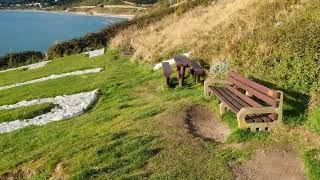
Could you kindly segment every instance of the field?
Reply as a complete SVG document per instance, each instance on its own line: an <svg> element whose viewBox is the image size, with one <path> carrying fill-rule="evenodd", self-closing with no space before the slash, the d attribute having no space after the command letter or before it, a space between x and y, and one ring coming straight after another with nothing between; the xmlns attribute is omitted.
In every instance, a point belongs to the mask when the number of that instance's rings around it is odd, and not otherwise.
<svg viewBox="0 0 320 180"><path fill-rule="evenodd" d="M12 83L17 76L17 81L25 81L45 75L95 67L103 67L104 71L96 74L76 76L53 80L7 90L0 91L0 104L10 104L25 100L89 91L98 88L100 89L100 99L88 112L78 117L37 127L30 127L0 135L0 178L32 178L36 179L49 178L101 179L128 178L167 178L174 179L178 178L199 179L209 178L220 179L232 179L232 166L248 161L257 149L275 144L279 145L291 144L299 150L299 158L301 162L305 162L305 170L312 177L316 177L320 163L313 158L319 153L311 148L317 147L318 142L311 141L307 144L299 139L300 135L305 135L300 128L292 128L287 125L270 135L262 132L255 134L245 131L237 130L234 114L228 113L219 120L229 125L231 132L226 143L220 143L197 135L189 128L184 115L193 108L202 106L213 110L213 114L217 114L218 107L215 99L205 100L203 96L203 88L201 84L195 85L189 77L186 87L165 88L161 72L152 72L150 67L140 65L120 56L118 50L109 50L106 55L97 58L91 59L81 55L76 55L54 60L44 68L26 71L9 72L1 75L3 84ZM51 104L40 106L32 106L26 109L20 109L0 112L0 117L5 113L11 114L12 118L5 121L11 121L23 112L29 117L36 116L39 110L49 110Z"/></svg>

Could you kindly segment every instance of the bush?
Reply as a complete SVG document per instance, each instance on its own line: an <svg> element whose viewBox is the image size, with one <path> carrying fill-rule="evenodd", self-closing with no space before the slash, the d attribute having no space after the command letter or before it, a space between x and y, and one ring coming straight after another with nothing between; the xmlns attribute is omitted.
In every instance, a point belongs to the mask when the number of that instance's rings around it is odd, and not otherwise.
<svg viewBox="0 0 320 180"><path fill-rule="evenodd" d="M150 23L158 20L166 14L172 12L169 10L158 13L154 13L150 15L141 17L133 20L112 25L96 33L91 33L79 38L74 39L60 43L55 44L48 48L48 59L58 58L67 55L75 54L90 50L107 46L110 40L120 31L131 26L135 26L141 28Z"/></svg>
<svg viewBox="0 0 320 180"><path fill-rule="evenodd" d="M31 51L24 51L26 52L13 53L9 53L2 57L0 57L0 69L5 69L17 67L35 63L42 61L45 57L43 53L39 52Z"/></svg>
<svg viewBox="0 0 320 180"><path fill-rule="evenodd" d="M128 28L132 28L133 27L137 29L141 29L146 27L150 24L158 21L165 16L177 12L186 12L188 9L193 8L199 5L210 2L209 0L200 0L187 3L176 8L168 8L165 3L160 3L157 7L153 8L146 14L138 17L130 21L123 22L112 25L96 33L91 33L79 38L77 38L52 45L48 50L47 57L48 55L48 59L59 58L67 55L76 54L90 50L108 46L111 39L116 36L119 32Z"/></svg>

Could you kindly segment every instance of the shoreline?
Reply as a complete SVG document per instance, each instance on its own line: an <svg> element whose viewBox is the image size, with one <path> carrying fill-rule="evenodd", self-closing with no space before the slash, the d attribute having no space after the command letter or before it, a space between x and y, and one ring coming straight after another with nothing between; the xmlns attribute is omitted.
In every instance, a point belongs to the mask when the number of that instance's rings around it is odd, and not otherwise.
<svg viewBox="0 0 320 180"><path fill-rule="evenodd" d="M118 14L120 15L112 14L106 14L98 13L92 14L92 15L85 12L75 12L63 11L53 10L37 9L0 9L0 11L7 11L24 12L31 12L48 13L53 13L71 15L77 15L88 16L105 17L121 18L130 20L130 19L134 18L134 15Z"/></svg>

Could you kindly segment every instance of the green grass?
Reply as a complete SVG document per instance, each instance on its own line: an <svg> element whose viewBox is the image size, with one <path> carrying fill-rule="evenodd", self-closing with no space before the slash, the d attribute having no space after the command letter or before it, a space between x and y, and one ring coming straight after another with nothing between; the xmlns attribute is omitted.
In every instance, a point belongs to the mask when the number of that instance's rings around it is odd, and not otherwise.
<svg viewBox="0 0 320 180"><path fill-rule="evenodd" d="M109 51L107 55L91 60L78 56L72 56L59 60L55 60L55 70L50 69L51 73L68 69L65 60L74 68L80 68L77 64L78 62L86 64L90 67L104 67L104 71L100 73L63 78L15 88L8 90L0 91L0 104L9 104L21 101L93 90L99 88L101 92L100 100L84 115L68 120L50 123L44 126L33 126L0 135L0 177L5 178L9 177L34 178L46 179L58 173L54 171L57 166L62 167L59 172L61 176L78 179L113 179L118 178L122 179L135 178L185 178L190 179L201 178L231 179L226 160L222 158L218 147L212 142L207 142L200 138L195 138L183 128L173 125L170 116L191 105L207 103L202 96L202 86L193 84L190 77L185 88L165 88L161 72L153 73L151 69L118 57L118 51ZM40 69L36 71L16 72L17 73L25 73L25 77L33 78L41 74ZM85 64L81 68L87 68ZM9 77L7 73L2 75ZM15 75L10 73L11 78Z"/></svg>
<svg viewBox="0 0 320 180"><path fill-rule="evenodd" d="M245 142L253 140L266 141L268 136L268 132L264 131L259 131L261 132L254 133L249 130L245 130L237 129L236 131L232 132L232 133L228 138L227 142L230 143L236 143Z"/></svg>
<svg viewBox="0 0 320 180"><path fill-rule="evenodd" d="M15 83L22 82L47 76L53 74L60 74L74 71L87 69L100 67L105 64L103 62L100 58L95 58L89 59L83 55L76 55L71 57L67 57L62 60L60 59L56 59L51 62L45 66L41 68L31 70L21 69L12 71L5 73L0 73L0 86L9 85Z"/></svg>
<svg viewBox="0 0 320 180"><path fill-rule="evenodd" d="M308 120L308 125L315 131L319 133L320 133L320 107L318 107L316 108L310 112Z"/></svg>
<svg viewBox="0 0 320 180"><path fill-rule="evenodd" d="M312 149L307 151L304 153L304 162L307 169L308 174L308 178L311 180L315 180L319 179L320 169L320 162L319 155L320 151L316 149Z"/></svg>
<svg viewBox="0 0 320 180"><path fill-rule="evenodd" d="M272 141L267 132L254 133L237 129L237 122L233 113L226 113L222 118L231 128L232 132L226 145L241 144L245 145L241 149L227 147L223 149L223 145L194 136L184 128L175 124L184 123L184 119L180 119L175 116L194 105L201 105L208 106L218 113L218 103L216 99L205 100L203 96L203 85L194 83L189 76L183 88L175 86L171 88L165 87L161 71L153 72L150 67L143 66L120 57L117 50L109 50L105 55L92 60L78 55L66 57L65 59L54 60L54 68L48 71L55 72L75 68L100 67L105 68L101 73L68 77L0 91L0 104L10 104L25 100L31 100L37 98L53 97L58 95L75 93L100 89L101 95L97 103L87 112L79 117L52 123L42 126L32 126L0 135L0 177L5 179L11 177L43 179L58 175L63 178L80 179L139 179L143 178L164 179L233 179L229 166L230 162L242 163L249 159L256 149ZM12 116L12 121L20 111L30 114L47 108L31 106L27 111L19 109L6 112L3 116ZM41 75L38 71L24 71L26 77L33 78ZM15 76L9 72L1 75L5 77ZM67 62L72 67L65 67ZM52 64L45 68L50 68ZM15 73L23 73L19 71Z"/></svg>
<svg viewBox="0 0 320 180"><path fill-rule="evenodd" d="M0 123L12 121L20 119L29 119L48 112L55 106L53 104L47 103L46 104L36 105L25 107L23 107L11 110L0 110Z"/></svg>

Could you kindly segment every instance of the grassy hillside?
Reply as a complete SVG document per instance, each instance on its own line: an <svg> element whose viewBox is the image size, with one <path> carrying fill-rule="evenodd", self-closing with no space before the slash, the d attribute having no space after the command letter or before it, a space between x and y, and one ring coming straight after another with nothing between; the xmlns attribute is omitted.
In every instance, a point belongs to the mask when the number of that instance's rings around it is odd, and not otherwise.
<svg viewBox="0 0 320 180"><path fill-rule="evenodd" d="M234 179L234 167L243 167L259 150L274 146L292 145L298 152L297 161L303 163L303 170L309 179L317 179L320 175L320 98L320 66L319 61L320 27L320 2L316 0L284 0L272 1L244 0L220 1L212 5L203 5L209 2L200 0L170 10L165 3L150 9L151 14L91 35L54 46L50 50L51 58L77 53L89 47L109 46L106 55L91 59L79 54L56 59L43 68L31 70L19 70L0 74L0 86L34 79L45 76L85 69L100 67L105 69L100 73L62 78L0 91L0 105L16 103L23 100L29 100L100 89L100 96L98 102L82 116L41 126L35 126L0 135L0 179L12 178L17 179L134 179L150 178L155 179ZM191 50L193 57L208 65L221 61L227 60L233 69L267 86L284 91L284 125L276 129L271 133L261 132L255 133L238 129L235 115L229 112L218 118L219 108L217 99L204 100L202 84L194 84L188 71L186 84L183 88L175 86L171 88L165 88L161 71L153 72L150 65L179 53ZM232 131L225 143L220 143L197 134L192 120L193 110L199 107L205 108L220 122L227 124ZM18 118L29 118L52 109L51 103L38 106L0 111L0 118L5 116L4 122L12 121ZM120 52L129 50L133 52L132 60L122 56ZM209 126L210 131L214 131L218 127ZM279 149L279 153L286 153L286 149Z"/></svg>
<svg viewBox="0 0 320 180"><path fill-rule="evenodd" d="M220 179L230 178L230 174L227 170L226 158L223 158L215 144L206 142L187 133L186 129L175 126L168 117L176 114L193 104L206 104L202 96L202 87L190 85L188 89L163 90L161 73L153 73L148 69L119 57L118 52L109 52L108 55L93 59L89 59L78 55L55 60L45 68L57 73L62 71L56 67L64 68L67 61L68 66L78 66L78 64L87 64L87 68L97 65L106 69L101 73L90 75L84 75L54 80L9 90L0 91L0 104L10 104L18 101L44 97L50 97L63 94L70 94L99 88L101 93L99 102L85 115L73 119L50 124L40 127L31 127L0 135L0 176L4 178L8 177L23 178L65 177L82 178L133 178L152 177L156 178L183 177L188 178L199 177L216 177ZM27 71L26 80L35 78L43 70ZM37 106L30 109L38 109Z"/></svg>
<svg viewBox="0 0 320 180"><path fill-rule="evenodd" d="M213 6L199 7L182 14L176 13L170 15L141 29L133 27L127 29L118 34L111 42L112 47L127 48L132 49L136 58L151 62L158 61L169 57L177 53L191 51L194 57L201 59L208 63L212 63L228 59L233 62L233 68L244 74L270 82L281 88L299 92L306 94L315 90L320 87L318 79L320 70L319 63L319 51L320 33L319 29L320 13L320 2L316 0L296 1L279 0L281 1L238 0L234 1L222 1Z"/></svg>
<svg viewBox="0 0 320 180"><path fill-rule="evenodd" d="M319 56L320 32L320 1L314 0L293 1L283 0L278 1L240 0L220 1L208 6L200 6L189 11L180 13L178 11L142 28L133 26L122 31L111 41L111 45L118 48L129 49L133 52L133 58L149 63L153 63L171 57L175 54L186 52L191 52L193 57L201 60L208 65L227 60L231 64L230 68L242 74L268 86L285 91L286 105L292 108L291 112L295 119L293 124L303 125L307 121L319 121L320 116L316 115L307 116L310 99L317 96L315 92L320 90L320 60Z"/></svg>
<svg viewBox="0 0 320 180"><path fill-rule="evenodd" d="M161 72L152 72L149 67L140 65L120 56L117 50L109 50L107 54L98 58L90 59L81 55L75 55L55 60L43 69L13 72L17 75L23 73L24 81L36 78L43 72L57 73L65 71L67 66L70 71L81 68L103 67L104 71L96 74L68 77L0 91L0 104L11 104L20 101L88 91L100 88L100 99L88 112L81 116L67 120L52 123L39 127L35 126L0 135L0 178L73 178L77 179L134 178L165 178L174 179L178 178L189 179L197 178L232 179L232 173L229 164L237 164L247 161L256 149L269 145L293 143L298 148L301 155L300 159L305 162L306 171L312 175L317 174L318 163L313 160L318 152L310 151L310 147L317 147L317 142L311 141L306 144L299 137L309 137L298 129L292 129L285 127L271 134L263 133L253 133L237 130L235 116L228 112L221 120L226 122L232 130L226 144L218 143L193 134L187 123L185 115L194 107L202 106L212 110L217 114L218 110L218 102L214 100L205 100L203 96L203 86L194 84L192 78L188 78L186 87L165 89ZM30 117L36 116L39 110L47 110L51 105L32 106L27 109L8 110L4 113L16 115L21 110ZM13 76L12 72L2 74L3 79L9 79ZM291 119L290 114L285 114L285 119ZM13 116L9 121L19 117ZM320 138L316 134L314 139Z"/></svg>

